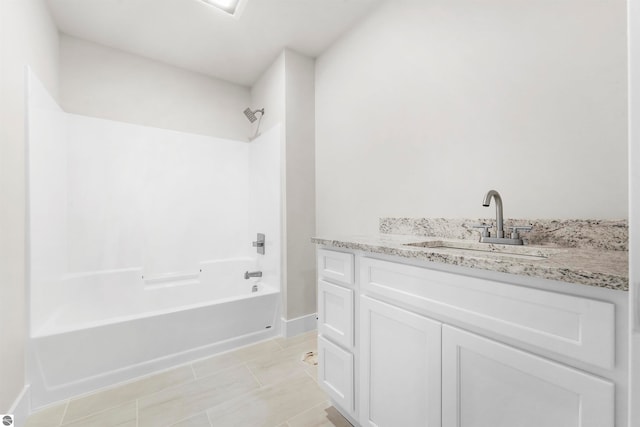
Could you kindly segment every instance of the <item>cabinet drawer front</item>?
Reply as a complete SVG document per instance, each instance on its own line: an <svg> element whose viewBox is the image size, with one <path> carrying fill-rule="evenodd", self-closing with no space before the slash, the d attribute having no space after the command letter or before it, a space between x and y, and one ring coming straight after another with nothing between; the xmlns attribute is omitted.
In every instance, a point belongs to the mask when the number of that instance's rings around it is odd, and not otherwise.
<svg viewBox="0 0 640 427"><path fill-rule="evenodd" d="M347 348L352 348L354 344L354 291L319 279L318 284L318 332L334 341L334 342Z"/></svg>
<svg viewBox="0 0 640 427"><path fill-rule="evenodd" d="M360 263L360 283L362 291L375 294L413 306L419 312L432 315L440 315L492 331L507 337L607 369L614 368L614 331L615 327L614 304L589 299L487 280L474 278L364 257Z"/></svg>
<svg viewBox="0 0 640 427"><path fill-rule="evenodd" d="M444 325L442 329L442 427L477 426L510 427L515 425L523 427L614 427L614 393L615 387L613 383L572 368L456 328Z"/></svg>
<svg viewBox="0 0 640 427"><path fill-rule="evenodd" d="M355 415L354 382L354 362L353 355L320 336L318 339L318 381L321 386L328 395L345 410L347 410L351 415Z"/></svg>
<svg viewBox="0 0 640 427"><path fill-rule="evenodd" d="M338 283L352 286L354 283L354 255L350 253L339 252L322 249L318 249L317 256L317 266L319 277L329 279Z"/></svg>

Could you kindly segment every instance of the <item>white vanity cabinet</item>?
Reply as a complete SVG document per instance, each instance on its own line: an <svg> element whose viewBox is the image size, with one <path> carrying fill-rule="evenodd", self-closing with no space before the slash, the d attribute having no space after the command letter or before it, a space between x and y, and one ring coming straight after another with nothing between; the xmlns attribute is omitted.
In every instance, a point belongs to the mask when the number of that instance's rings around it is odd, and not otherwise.
<svg viewBox="0 0 640 427"><path fill-rule="evenodd" d="M365 254L318 249L319 333L319 382L341 412L361 426L374 427L514 427L616 427L615 382L584 369L590 366L599 374L612 372L616 365L615 342L615 306L612 302L486 279L376 258ZM566 361L575 361L580 370Z"/></svg>
<svg viewBox="0 0 640 427"><path fill-rule="evenodd" d="M360 402L360 421L362 425L374 427L416 426L437 427L441 426L441 323L386 303L362 295L360 302L360 329L361 333L360 362L361 375Z"/></svg>
<svg viewBox="0 0 640 427"><path fill-rule="evenodd" d="M535 355L459 329L444 325L442 333L442 427L541 427L614 427L614 383Z"/></svg>
<svg viewBox="0 0 640 427"><path fill-rule="evenodd" d="M354 338L355 324L354 318L355 312L354 297L355 299L354 254L319 249L317 253L318 279L318 381L325 391L337 405L351 417L355 417L355 364L353 350L355 346Z"/></svg>
<svg viewBox="0 0 640 427"><path fill-rule="evenodd" d="M354 372L354 358L351 352L346 351L321 335L318 336L318 381L325 391L331 398L342 410L346 410L349 415L353 416L355 411Z"/></svg>

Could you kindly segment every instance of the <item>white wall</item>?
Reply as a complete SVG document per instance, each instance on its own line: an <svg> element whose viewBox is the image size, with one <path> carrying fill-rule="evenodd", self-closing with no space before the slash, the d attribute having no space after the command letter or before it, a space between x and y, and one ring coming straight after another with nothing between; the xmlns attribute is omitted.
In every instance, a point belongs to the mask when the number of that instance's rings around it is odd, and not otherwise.
<svg viewBox="0 0 640 427"><path fill-rule="evenodd" d="M250 124L242 113L251 100L249 88L158 62L62 34L60 46L60 104L65 111L73 113L187 132L232 139L247 140Z"/></svg>
<svg viewBox="0 0 640 427"><path fill-rule="evenodd" d="M2 205L0 212L0 298L3 307L0 311L0 399L0 414L17 408L11 408L25 384L24 365L26 326L25 299L25 205L26 201L25 188L25 65L31 65L47 87L56 96L58 92L58 37L57 30L50 16L44 0L1 0L0 5L0 198ZM23 407L18 409L24 411L29 408Z"/></svg>
<svg viewBox="0 0 640 427"><path fill-rule="evenodd" d="M316 177L318 234L376 233L380 216L442 217L485 217L494 214L481 206L481 197L493 187L502 193L507 218L626 218L627 202L625 0L484 1L462 0L396 0L388 1L316 60Z"/></svg>
<svg viewBox="0 0 640 427"><path fill-rule="evenodd" d="M268 129L278 123L282 125L282 151L281 158L283 166L282 183L283 193L282 197L283 209L282 221L283 245L282 270L283 296L283 318L290 320L316 312L315 263L315 249L309 240L315 233L315 190L314 101L315 97L314 60L289 49L285 49L264 73L252 88L252 108L265 108L265 115L260 128Z"/></svg>
<svg viewBox="0 0 640 427"><path fill-rule="evenodd" d="M251 100L250 104L252 109L256 109L265 108L265 113L260 126L261 132L268 130L278 124L285 125L286 121L285 77L285 52L284 50L264 72L251 88ZM251 135L254 134L258 122L256 121L252 126ZM284 145L282 148L284 156Z"/></svg>
<svg viewBox="0 0 640 427"><path fill-rule="evenodd" d="M292 50L285 50L285 61L286 137L286 208L287 230L287 319L292 319L316 312L316 275L315 246L310 240L315 234L315 75L315 61Z"/></svg>
<svg viewBox="0 0 640 427"><path fill-rule="evenodd" d="M629 426L635 426L640 425L640 73L640 21L635 17L640 16L640 0L630 0L628 4L629 58L629 160L630 169L629 178L630 190L629 194L630 200L630 252L629 256L630 264L629 320L630 356L630 375Z"/></svg>

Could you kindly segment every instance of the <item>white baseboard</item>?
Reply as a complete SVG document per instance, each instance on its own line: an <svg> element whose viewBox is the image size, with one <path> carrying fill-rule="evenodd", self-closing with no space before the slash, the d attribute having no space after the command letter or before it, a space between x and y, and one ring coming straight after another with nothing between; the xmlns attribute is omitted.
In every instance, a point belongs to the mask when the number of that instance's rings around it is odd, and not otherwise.
<svg viewBox="0 0 640 427"><path fill-rule="evenodd" d="M287 338L317 329L317 316L316 312L311 314L292 319L281 319L281 331L283 337Z"/></svg>
<svg viewBox="0 0 640 427"><path fill-rule="evenodd" d="M10 408L8 414L13 415L14 419L14 427L21 427L25 425L28 417L30 413L30 386L26 384Z"/></svg>

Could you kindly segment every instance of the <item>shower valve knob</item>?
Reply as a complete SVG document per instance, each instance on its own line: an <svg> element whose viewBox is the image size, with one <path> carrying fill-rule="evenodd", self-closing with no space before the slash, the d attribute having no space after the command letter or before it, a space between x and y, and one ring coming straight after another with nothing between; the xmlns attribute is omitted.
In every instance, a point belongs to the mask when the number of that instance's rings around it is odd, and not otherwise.
<svg viewBox="0 0 640 427"><path fill-rule="evenodd" d="M257 253L264 255L265 253L265 235L262 233L258 233L257 236L257 240L252 242L252 246L257 248Z"/></svg>

